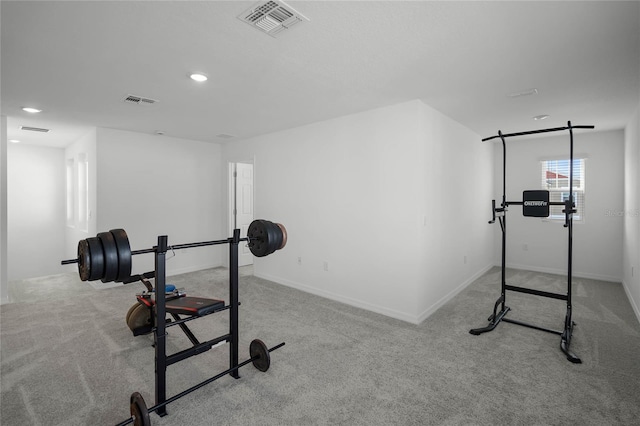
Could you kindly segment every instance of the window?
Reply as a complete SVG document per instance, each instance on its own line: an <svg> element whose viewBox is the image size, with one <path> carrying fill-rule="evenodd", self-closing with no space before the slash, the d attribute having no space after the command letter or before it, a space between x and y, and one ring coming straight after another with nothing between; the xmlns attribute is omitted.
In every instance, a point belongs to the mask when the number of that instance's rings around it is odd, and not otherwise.
<svg viewBox="0 0 640 426"><path fill-rule="evenodd" d="M569 178L570 180L570 160L566 159L560 160L549 160L541 161L541 188L549 191L549 201L554 202L563 202L569 199L570 189ZM577 212L573 216L574 220L584 220L585 202L585 159L573 159L573 181L572 188L574 201ZM550 206L550 219L564 220L565 216L563 212L564 206Z"/></svg>

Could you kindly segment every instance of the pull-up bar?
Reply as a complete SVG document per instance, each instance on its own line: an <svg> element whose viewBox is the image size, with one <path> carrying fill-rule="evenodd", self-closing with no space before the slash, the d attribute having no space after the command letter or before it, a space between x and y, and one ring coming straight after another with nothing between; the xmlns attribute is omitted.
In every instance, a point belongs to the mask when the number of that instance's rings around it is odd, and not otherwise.
<svg viewBox="0 0 640 426"><path fill-rule="evenodd" d="M501 132L497 135L481 139L483 142L491 140L497 138L504 138L522 136L543 133L562 131L573 129L594 129L594 125L571 125L569 121L568 126L564 127L559 127L553 128L528 131L506 134L502 134Z"/></svg>
<svg viewBox="0 0 640 426"><path fill-rule="evenodd" d="M575 324L572 320L572 274L573 216L576 211L573 196L573 129L594 129L591 125L583 125L573 126L569 120L566 127L561 127L504 134L498 130L498 135L482 139L483 142L497 138L501 139L503 151L503 185L502 202L500 206L496 208L496 199L492 200L492 220L488 223L494 223L498 219L501 227L502 237L501 294L495 303L493 313L489 318L489 324L485 327L470 330L470 334L477 335L492 331L502 321L556 334L561 336L560 348L572 363L581 363L580 358L570 351L570 345L573 328ZM523 205L523 216L540 217L548 217L550 205L564 205L565 223L564 227L568 229L567 282L567 293L555 293L506 284L506 214L510 205ZM568 199L563 202L554 202L549 200L549 191L539 190L533 190L523 191L523 201L506 201L506 138L569 130L569 193ZM567 301L564 328L559 331L513 319L504 316L511 310L506 304L506 290Z"/></svg>

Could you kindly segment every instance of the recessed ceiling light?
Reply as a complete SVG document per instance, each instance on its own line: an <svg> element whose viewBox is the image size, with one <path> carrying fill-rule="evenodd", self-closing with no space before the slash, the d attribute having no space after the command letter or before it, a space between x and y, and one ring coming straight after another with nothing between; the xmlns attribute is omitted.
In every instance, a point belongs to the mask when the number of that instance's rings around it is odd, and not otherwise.
<svg viewBox="0 0 640 426"><path fill-rule="evenodd" d="M191 75L190 73L190 78L195 81L199 82L203 82L208 80L208 78L206 75L199 73L192 73Z"/></svg>
<svg viewBox="0 0 640 426"><path fill-rule="evenodd" d="M537 121L548 119L549 115L543 114L541 115L539 115L532 118Z"/></svg>
<svg viewBox="0 0 640 426"><path fill-rule="evenodd" d="M23 107L22 110L26 112L33 113L38 113L42 111L42 110L30 107Z"/></svg>
<svg viewBox="0 0 640 426"><path fill-rule="evenodd" d="M9 142L14 143L20 143L20 140L12 139L10 139Z"/></svg>

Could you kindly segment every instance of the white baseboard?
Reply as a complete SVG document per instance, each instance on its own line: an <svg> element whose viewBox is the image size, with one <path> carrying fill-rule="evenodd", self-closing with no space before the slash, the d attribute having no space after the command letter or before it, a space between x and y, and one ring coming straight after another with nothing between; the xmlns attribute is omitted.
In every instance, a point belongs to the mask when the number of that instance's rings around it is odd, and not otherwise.
<svg viewBox="0 0 640 426"><path fill-rule="evenodd" d="M170 277L178 275L217 267L221 266L220 264L216 264L208 263L209 264L196 265L182 268L172 269L168 269L166 275L168 277ZM110 288L118 287L124 284L116 282L111 282L103 283L100 281L92 281L88 283L95 289L98 290L102 290Z"/></svg>
<svg viewBox="0 0 640 426"><path fill-rule="evenodd" d="M638 321L639 323L640 321L640 309L633 298L631 294L631 292L627 283L623 280L622 283L625 293L634 312Z"/></svg>
<svg viewBox="0 0 640 426"><path fill-rule="evenodd" d="M418 323L422 322L435 312L446 303L452 299L464 289L488 271L493 268L494 265L490 264L483 268L459 285L446 295L434 304L428 308L421 314L417 317Z"/></svg>
<svg viewBox="0 0 640 426"><path fill-rule="evenodd" d="M414 324L419 324L443 305L454 297L461 291L493 267L493 265L488 265L466 280L452 291L417 316L359 300L319 289L278 277L266 274L254 274L258 277L289 287L332 300L394 318L400 320Z"/></svg>
<svg viewBox="0 0 640 426"><path fill-rule="evenodd" d="M332 300L380 314L414 324L419 324L415 316L403 312L372 304L359 300L312 287L292 281L267 274L260 274L254 273L255 276L264 279L289 287Z"/></svg>

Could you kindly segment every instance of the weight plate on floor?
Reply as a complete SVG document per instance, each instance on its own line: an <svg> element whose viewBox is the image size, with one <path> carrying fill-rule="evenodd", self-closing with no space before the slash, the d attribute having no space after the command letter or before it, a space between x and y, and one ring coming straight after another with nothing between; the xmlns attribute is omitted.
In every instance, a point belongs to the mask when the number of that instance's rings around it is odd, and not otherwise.
<svg viewBox="0 0 640 426"><path fill-rule="evenodd" d="M102 279L103 283L111 282L117 280L119 268L118 263L118 252L115 240L113 234L109 232L102 232L97 234L97 236L101 241L104 253L105 269L104 275Z"/></svg>
<svg viewBox="0 0 640 426"><path fill-rule="evenodd" d="M141 304L138 303L134 303L129 309L125 317L125 321L127 324L128 326L128 322L130 318L131 314L135 309L135 308Z"/></svg>
<svg viewBox="0 0 640 426"><path fill-rule="evenodd" d="M142 327L149 326L151 323L151 310L147 307L143 305L138 303L136 307L132 309L129 315L128 314L127 324L131 331L135 330Z"/></svg>
<svg viewBox="0 0 640 426"><path fill-rule="evenodd" d="M130 411L131 415L134 420L134 426L149 426L151 425L147 406L142 396L139 392L134 392L130 398Z"/></svg>
<svg viewBox="0 0 640 426"><path fill-rule="evenodd" d="M118 272L116 281L121 281L131 276L132 259L131 256L131 250L127 234L124 229L113 229L109 231L113 236L116 246L118 258Z"/></svg>
<svg viewBox="0 0 640 426"><path fill-rule="evenodd" d="M270 355L267 347L264 342L258 339L254 339L250 344L250 357L255 368L262 372L266 372L270 366Z"/></svg>
<svg viewBox="0 0 640 426"><path fill-rule="evenodd" d="M91 281L97 280L103 278L105 269L104 266L104 255L101 241L96 237L86 238L86 242L88 246L90 255L90 272L88 280Z"/></svg>

